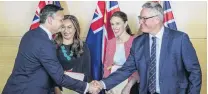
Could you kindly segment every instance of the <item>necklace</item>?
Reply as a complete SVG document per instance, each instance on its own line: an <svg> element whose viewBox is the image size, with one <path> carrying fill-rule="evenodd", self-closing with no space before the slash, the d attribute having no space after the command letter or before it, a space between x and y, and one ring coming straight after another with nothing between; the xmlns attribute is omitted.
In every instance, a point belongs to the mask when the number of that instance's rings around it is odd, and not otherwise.
<svg viewBox="0 0 208 94"><path fill-rule="evenodd" d="M73 52L71 50L69 55L68 56L67 51L65 47L65 46L62 45L61 48L61 50L65 58L69 61L70 61L73 55Z"/></svg>

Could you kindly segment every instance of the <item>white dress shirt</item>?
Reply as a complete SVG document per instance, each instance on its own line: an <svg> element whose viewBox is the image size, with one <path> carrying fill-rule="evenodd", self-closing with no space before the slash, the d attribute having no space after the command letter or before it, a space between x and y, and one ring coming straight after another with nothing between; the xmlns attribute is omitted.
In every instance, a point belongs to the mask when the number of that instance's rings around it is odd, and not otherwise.
<svg viewBox="0 0 208 94"><path fill-rule="evenodd" d="M159 63L160 55L161 47L163 34L164 32L164 27L162 27L160 31L154 36L150 34L149 33L149 37L150 43L149 41L150 45L150 49L152 44L153 40L152 42L152 37L156 37L156 92L159 93L160 93L159 77L159 65L160 61ZM150 50L150 56L151 54L151 48Z"/></svg>

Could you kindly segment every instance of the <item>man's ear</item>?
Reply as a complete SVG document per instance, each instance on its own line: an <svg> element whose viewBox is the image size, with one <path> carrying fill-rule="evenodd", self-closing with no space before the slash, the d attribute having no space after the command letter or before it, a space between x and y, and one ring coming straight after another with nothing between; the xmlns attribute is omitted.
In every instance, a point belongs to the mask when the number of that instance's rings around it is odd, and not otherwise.
<svg viewBox="0 0 208 94"><path fill-rule="evenodd" d="M52 24L52 20L53 18L49 16L50 17L47 17L46 21L50 24Z"/></svg>
<svg viewBox="0 0 208 94"><path fill-rule="evenodd" d="M161 22L159 21L161 21L159 17L156 17L154 21L156 22L154 23L158 23L157 24Z"/></svg>

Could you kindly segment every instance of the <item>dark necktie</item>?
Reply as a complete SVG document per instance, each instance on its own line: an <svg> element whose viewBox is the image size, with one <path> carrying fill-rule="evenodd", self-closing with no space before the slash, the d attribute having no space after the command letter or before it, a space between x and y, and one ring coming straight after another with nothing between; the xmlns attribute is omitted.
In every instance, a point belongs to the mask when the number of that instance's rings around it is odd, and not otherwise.
<svg viewBox="0 0 208 94"><path fill-rule="evenodd" d="M151 94L156 92L156 37L152 37L152 41L151 50L150 62L148 66L149 74L148 83L148 87L149 91Z"/></svg>

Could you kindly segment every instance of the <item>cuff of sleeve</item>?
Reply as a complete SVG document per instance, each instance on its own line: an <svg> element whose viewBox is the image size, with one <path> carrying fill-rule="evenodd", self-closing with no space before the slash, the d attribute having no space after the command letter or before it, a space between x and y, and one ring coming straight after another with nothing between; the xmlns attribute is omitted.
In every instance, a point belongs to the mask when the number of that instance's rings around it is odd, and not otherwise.
<svg viewBox="0 0 208 94"><path fill-rule="evenodd" d="M100 82L102 83L103 87L103 89L106 89L106 87L105 83L101 80Z"/></svg>
<svg viewBox="0 0 208 94"><path fill-rule="evenodd" d="M87 85L85 89L84 94L86 94L88 92L89 84L87 82Z"/></svg>

